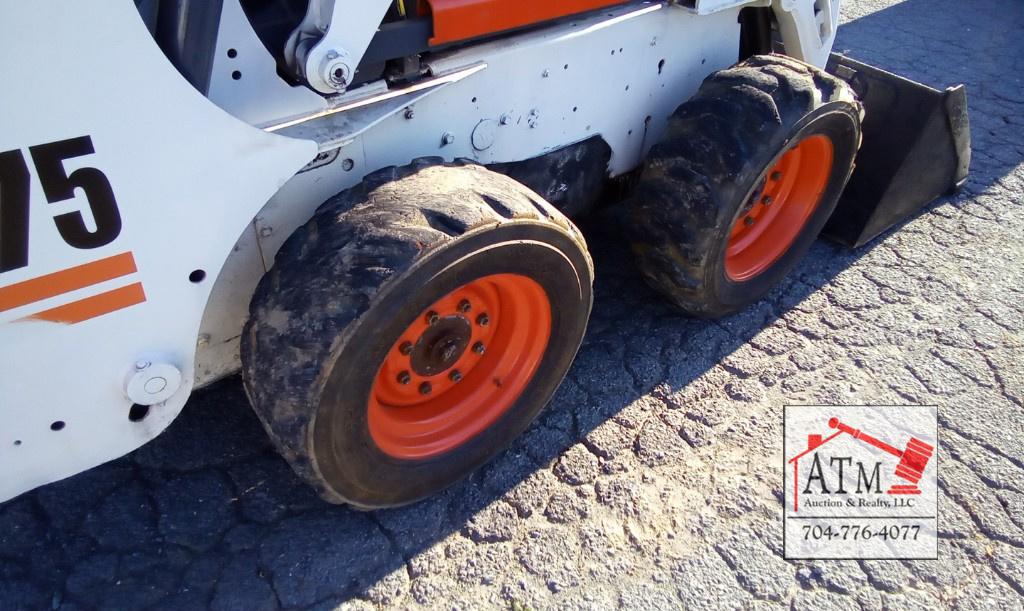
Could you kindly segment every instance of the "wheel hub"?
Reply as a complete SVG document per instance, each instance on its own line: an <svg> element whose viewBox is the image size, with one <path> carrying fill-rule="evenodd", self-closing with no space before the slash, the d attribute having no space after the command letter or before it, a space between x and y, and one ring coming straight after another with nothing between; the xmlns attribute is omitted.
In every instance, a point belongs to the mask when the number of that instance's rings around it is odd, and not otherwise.
<svg viewBox="0 0 1024 611"><path fill-rule="evenodd" d="M374 442L385 453L401 459L421 459L452 450L489 426L514 404L536 372L545 353L551 332L551 304L544 289L533 279L519 274L495 274L467 283L438 300L413 320L394 342L379 369L368 402L368 426Z"/></svg>
<svg viewBox="0 0 1024 611"><path fill-rule="evenodd" d="M725 270L728 277L735 282L747 281L762 273L783 256L796 239L816 209L827 187L833 164L833 144L827 136L818 134L807 137L790 148L761 176L750 198L742 208L731 229L725 253Z"/></svg>
<svg viewBox="0 0 1024 611"><path fill-rule="evenodd" d="M423 377L433 376L446 371L460 359L467 347L472 334L470 322L461 315L453 315L442 318L435 324L429 326L415 343L410 358L412 368L415 373Z"/></svg>

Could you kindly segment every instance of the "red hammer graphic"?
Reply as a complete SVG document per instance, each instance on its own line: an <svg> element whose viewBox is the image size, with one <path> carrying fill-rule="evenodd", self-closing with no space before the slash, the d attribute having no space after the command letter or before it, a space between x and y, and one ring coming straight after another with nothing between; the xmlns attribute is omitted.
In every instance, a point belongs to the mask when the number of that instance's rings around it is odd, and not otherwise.
<svg viewBox="0 0 1024 611"><path fill-rule="evenodd" d="M828 421L828 426L850 435L900 459L895 470L895 475L907 481L910 485L898 484L891 486L887 493L892 495L901 494L920 494L921 492L917 485L934 451L934 447L914 437L910 438L906 447L902 452L896 448L868 434L840 422L835 416Z"/></svg>

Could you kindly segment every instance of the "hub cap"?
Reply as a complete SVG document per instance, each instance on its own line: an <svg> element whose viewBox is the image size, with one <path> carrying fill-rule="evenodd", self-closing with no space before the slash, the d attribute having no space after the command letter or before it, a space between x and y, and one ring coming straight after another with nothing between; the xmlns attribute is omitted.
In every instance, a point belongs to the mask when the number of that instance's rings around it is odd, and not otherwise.
<svg viewBox="0 0 1024 611"><path fill-rule="evenodd" d="M778 260L788 250L818 206L826 189L833 165L833 144L825 135L813 135L802 140L792 147L761 177L759 185L732 227L725 253L725 272L732 281L746 281L763 272Z"/></svg>
<svg viewBox="0 0 1024 611"><path fill-rule="evenodd" d="M453 450L492 424L515 403L535 373L545 352L551 332L551 308L546 292L536 281L519 274L497 274L484 277L464 285L441 298L413 320L389 350L377 373L368 403L368 426L372 438L381 451L396 458L423 459Z"/></svg>

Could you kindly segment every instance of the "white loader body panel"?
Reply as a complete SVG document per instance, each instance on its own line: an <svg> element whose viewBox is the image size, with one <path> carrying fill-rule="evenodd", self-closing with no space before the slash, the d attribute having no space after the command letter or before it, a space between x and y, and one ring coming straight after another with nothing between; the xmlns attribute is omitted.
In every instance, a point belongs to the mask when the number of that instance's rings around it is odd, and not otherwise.
<svg viewBox="0 0 1024 611"><path fill-rule="evenodd" d="M430 58L433 75L460 74L392 110L348 121L350 137L319 141L282 135L264 128L386 93L382 81L329 101L311 91L277 82L273 60L260 46L236 0L225 0L220 34L235 37L217 44L208 100L195 90L164 57L131 3L35 1L0 8L0 75L6 90L0 101L0 171L3 265L0 279L0 501L128 453L160 433L180 411L193 388L239 370L238 342L252 293L282 243L323 201L382 167L405 164L417 157L470 158L484 164L524 160L600 134L611 148L610 175L635 169L663 130L667 117L712 72L736 63L740 27L736 17L743 5L766 6L767 1L699 3L696 9L658 3L632 4ZM830 49L835 29L789 27L822 35L813 47ZM813 16L813 1L773 3L776 14L794 3ZM36 29L25 24L46 24L48 44L39 46ZM143 418L130 418L133 404L151 405Z"/></svg>
<svg viewBox="0 0 1024 611"><path fill-rule="evenodd" d="M5 93L0 99L0 152L19 151L5 156L4 224L15 209L28 205L27 264L0 274L0 463L0 500L125 454L160 433L181 410L193 385L196 337L210 291L237 238L268 199L317 152L314 143L272 135L241 122L209 102L182 79L154 43L132 3L95 3L42 0L5 7L0 23L0 47ZM34 162L29 147L87 136L96 153L69 158L62 163L67 175L86 167L98 169L109 184L121 223L117 232L98 226L89 206L110 205L99 189L76 188L71 198L49 204L39 176L53 171ZM182 383L142 421L130 422L126 383L137 361L171 365L182 373ZM92 248L75 248L60 234L54 216L80 212L86 232L109 242ZM19 156L28 167L28 202L16 201L9 176L23 173ZM119 260L56 277L51 274L119 256ZM38 45L37 30L29 24L45 24L50 44ZM202 282L189 281L195 269L205 272ZM5 227L4 240L16 231ZM41 317L75 322L39 321Z"/></svg>

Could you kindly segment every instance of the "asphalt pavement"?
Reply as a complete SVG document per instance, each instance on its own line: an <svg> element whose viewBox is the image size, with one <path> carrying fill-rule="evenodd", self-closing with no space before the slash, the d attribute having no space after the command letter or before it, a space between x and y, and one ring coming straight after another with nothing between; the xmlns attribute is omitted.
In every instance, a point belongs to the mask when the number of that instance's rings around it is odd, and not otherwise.
<svg viewBox="0 0 1024 611"><path fill-rule="evenodd" d="M131 455L0 505L0 608L322 609L388 606L446 608L726 608L857 609L913 608L1024 609L1024 132L1024 4L1018 0L863 0L844 3L846 15L835 50L934 86L967 83L974 150L971 177L960 194L939 200L907 224L860 249L850 251L821 240L785 283L747 311L719 321L699 321L676 316L640 281L609 211L582 224L597 265L597 299L587 338L565 383L535 426L496 461L442 494L403 509L364 513L323 503L301 484L271 448L235 377L196 393L169 431ZM940 541L937 561L787 561L782 559L782 406L793 403L860 404L934 404L939 406Z"/></svg>

